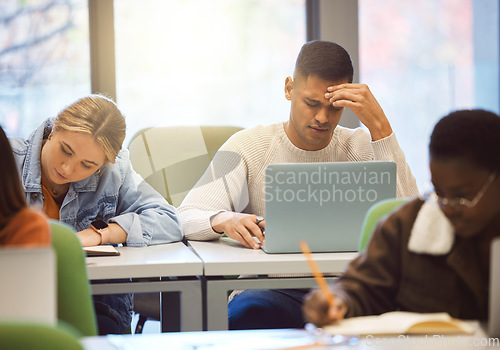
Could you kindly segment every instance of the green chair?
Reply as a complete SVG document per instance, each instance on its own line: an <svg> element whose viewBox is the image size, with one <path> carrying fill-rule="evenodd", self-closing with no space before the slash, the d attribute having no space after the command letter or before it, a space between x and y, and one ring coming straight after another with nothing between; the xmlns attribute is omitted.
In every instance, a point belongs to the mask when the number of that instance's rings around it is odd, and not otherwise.
<svg viewBox="0 0 500 350"><path fill-rule="evenodd" d="M40 323L14 322L8 322L2 321L0 324L0 349L5 350L24 350L28 349L47 350L83 350L83 346L79 343L80 333L75 331L73 327L61 324L56 327Z"/></svg>
<svg viewBox="0 0 500 350"><path fill-rule="evenodd" d="M135 171L143 177L152 187L166 198L168 202L177 207L205 171L215 154L221 146L229 137L243 128L230 126L174 126L172 127L156 127L143 129L134 135L128 147L130 154L130 159Z"/></svg>
<svg viewBox="0 0 500 350"><path fill-rule="evenodd" d="M408 202L408 199L402 198L392 198L377 202L372 205L365 216L362 228L361 236L358 248L359 253L360 252L364 251L377 224L383 217L391 212L404 203Z"/></svg>
<svg viewBox="0 0 500 350"><path fill-rule="evenodd" d="M85 259L85 255L80 242L74 231L70 226L58 221L50 220L50 224L52 233L52 243L57 259L57 306L58 318L61 324L67 323L72 326L84 336L97 336L97 327L95 314L87 272Z"/></svg>
<svg viewBox="0 0 500 350"><path fill-rule="evenodd" d="M191 190L209 165L217 151L228 138L244 128L230 126L174 126L170 127L154 127L141 130L134 135L128 147L133 168L139 174L172 205L179 206L187 193ZM134 333L141 333L145 322L149 319L160 320L160 302L158 293L134 294L134 311L140 316Z"/></svg>

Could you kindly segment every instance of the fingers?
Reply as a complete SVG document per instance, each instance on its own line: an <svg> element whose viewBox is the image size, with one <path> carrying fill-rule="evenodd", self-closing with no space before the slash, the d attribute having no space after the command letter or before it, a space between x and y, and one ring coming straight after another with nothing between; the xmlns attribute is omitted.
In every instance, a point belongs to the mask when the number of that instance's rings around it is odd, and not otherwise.
<svg viewBox="0 0 500 350"><path fill-rule="evenodd" d="M362 101L370 99L371 93L367 85L361 84L339 84L341 85L330 86L325 94L325 98L329 100L329 102L333 104L334 107L341 107L354 108L356 104Z"/></svg>
<svg viewBox="0 0 500 350"><path fill-rule="evenodd" d="M256 232L258 232L261 238L259 240L263 240L262 236L262 232L259 227L255 223L255 221L250 221L249 222L250 218L244 218L237 223L234 228L235 234L240 237L236 238L236 239L249 248L258 249L261 247L254 238L254 236L257 237Z"/></svg>
<svg viewBox="0 0 500 350"><path fill-rule="evenodd" d="M233 216L233 220L227 221L225 224L224 233L229 237L238 241L248 248L259 249L260 245L264 243L265 237L262 230L265 228L265 220L257 220L257 216L246 214L237 214Z"/></svg>
<svg viewBox="0 0 500 350"><path fill-rule="evenodd" d="M326 298L320 289L315 289L306 296L303 305L303 311L305 320L319 327L334 323L338 320L343 319L347 311L347 308L343 300L336 296L334 304L330 307Z"/></svg>
<svg viewBox="0 0 500 350"><path fill-rule="evenodd" d="M329 316L328 312L329 307L328 303L326 299L321 291L316 289L307 295L304 301L303 308L304 317L306 321L315 325L321 327L329 323Z"/></svg>
<svg viewBox="0 0 500 350"><path fill-rule="evenodd" d="M346 83L342 83L344 84L333 85L328 87L327 90L329 93L344 89L357 90L369 90L368 86L366 84Z"/></svg>
<svg viewBox="0 0 500 350"><path fill-rule="evenodd" d="M322 293L318 290L314 290L305 296L302 311L303 309L303 314L306 321L320 327L328 323L328 303L326 299L321 295Z"/></svg>
<svg viewBox="0 0 500 350"><path fill-rule="evenodd" d="M347 308L343 302L339 301L338 301L328 309L328 318L334 322L334 321L339 320L344 318L346 313L347 313Z"/></svg>
<svg viewBox="0 0 500 350"><path fill-rule="evenodd" d="M250 225L250 229L252 233L259 241L259 242L263 244L265 239L264 231L265 229L265 220L262 216L259 216L255 217L255 222L253 222L253 225Z"/></svg>
<svg viewBox="0 0 500 350"><path fill-rule="evenodd" d="M384 112L376 99L366 84L340 84L339 85L329 86L325 94L325 98L329 100L333 107L338 108L347 108L354 112L359 119L369 130L373 141L379 140L392 134L392 128Z"/></svg>

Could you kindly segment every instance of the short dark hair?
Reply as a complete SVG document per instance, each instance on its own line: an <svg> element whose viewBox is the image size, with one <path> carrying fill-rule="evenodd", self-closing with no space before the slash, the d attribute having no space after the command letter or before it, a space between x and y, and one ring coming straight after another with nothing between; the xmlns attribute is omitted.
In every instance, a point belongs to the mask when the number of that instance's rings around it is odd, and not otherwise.
<svg viewBox="0 0 500 350"><path fill-rule="evenodd" d="M464 159L480 167L493 171L500 171L500 117L495 113L479 109L473 110L463 110L455 111L442 118L435 126L430 138L429 153L432 158L443 160L447 160L459 158Z"/></svg>
<svg viewBox="0 0 500 350"><path fill-rule="evenodd" d="M9 141L2 127L0 127L0 154L1 152L0 162L0 230L8 223L10 219L22 209L27 206L25 198L25 193L20 181L18 170Z"/></svg>
<svg viewBox="0 0 500 350"><path fill-rule="evenodd" d="M336 43L325 41L316 40L308 42L302 46L296 61L295 70L295 75L299 75L306 78L312 74L324 80L331 81L336 81L347 80L351 84L353 80L353 66L349 55L345 49Z"/></svg>

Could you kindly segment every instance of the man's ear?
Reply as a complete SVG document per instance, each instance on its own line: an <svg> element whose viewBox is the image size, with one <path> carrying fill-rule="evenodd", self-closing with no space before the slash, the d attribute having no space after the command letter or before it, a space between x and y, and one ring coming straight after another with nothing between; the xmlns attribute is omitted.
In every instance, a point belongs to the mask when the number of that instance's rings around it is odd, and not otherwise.
<svg viewBox="0 0 500 350"><path fill-rule="evenodd" d="M291 100L293 93L294 82L292 78L290 76L286 78L285 83L285 96L287 100Z"/></svg>

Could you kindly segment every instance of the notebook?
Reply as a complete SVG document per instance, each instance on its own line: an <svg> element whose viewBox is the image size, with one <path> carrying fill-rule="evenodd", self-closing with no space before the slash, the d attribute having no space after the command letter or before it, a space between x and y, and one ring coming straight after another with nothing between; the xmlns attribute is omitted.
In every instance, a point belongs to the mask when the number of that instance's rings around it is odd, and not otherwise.
<svg viewBox="0 0 500 350"><path fill-rule="evenodd" d="M489 306L488 327L488 334L492 337L500 337L500 237L498 237L493 240L491 247L490 268Z"/></svg>
<svg viewBox="0 0 500 350"><path fill-rule="evenodd" d="M452 318L448 313L421 313L398 311L394 311L376 315L354 317L343 319L331 325L324 327L324 331L333 335L337 334L346 335L360 335L364 336L369 335L375 336L384 335L421 334L439 335L466 334L474 334L475 328L470 324L461 320Z"/></svg>
<svg viewBox="0 0 500 350"><path fill-rule="evenodd" d="M269 253L300 253L299 242L305 240L312 252L344 252L357 251L364 217L371 205L380 200L396 197L396 166L395 162L372 161L366 162L303 163L269 164L266 169L266 183L265 187L266 215L265 243L263 250Z"/></svg>
<svg viewBox="0 0 500 350"><path fill-rule="evenodd" d="M120 253L114 246L109 244L104 245L85 247L82 248L85 252L87 257L106 256L118 256L121 254Z"/></svg>
<svg viewBox="0 0 500 350"><path fill-rule="evenodd" d="M54 251L49 248L0 248L0 278L2 287L0 289L0 320L35 321L53 325L57 324L57 298L56 271L56 259Z"/></svg>

